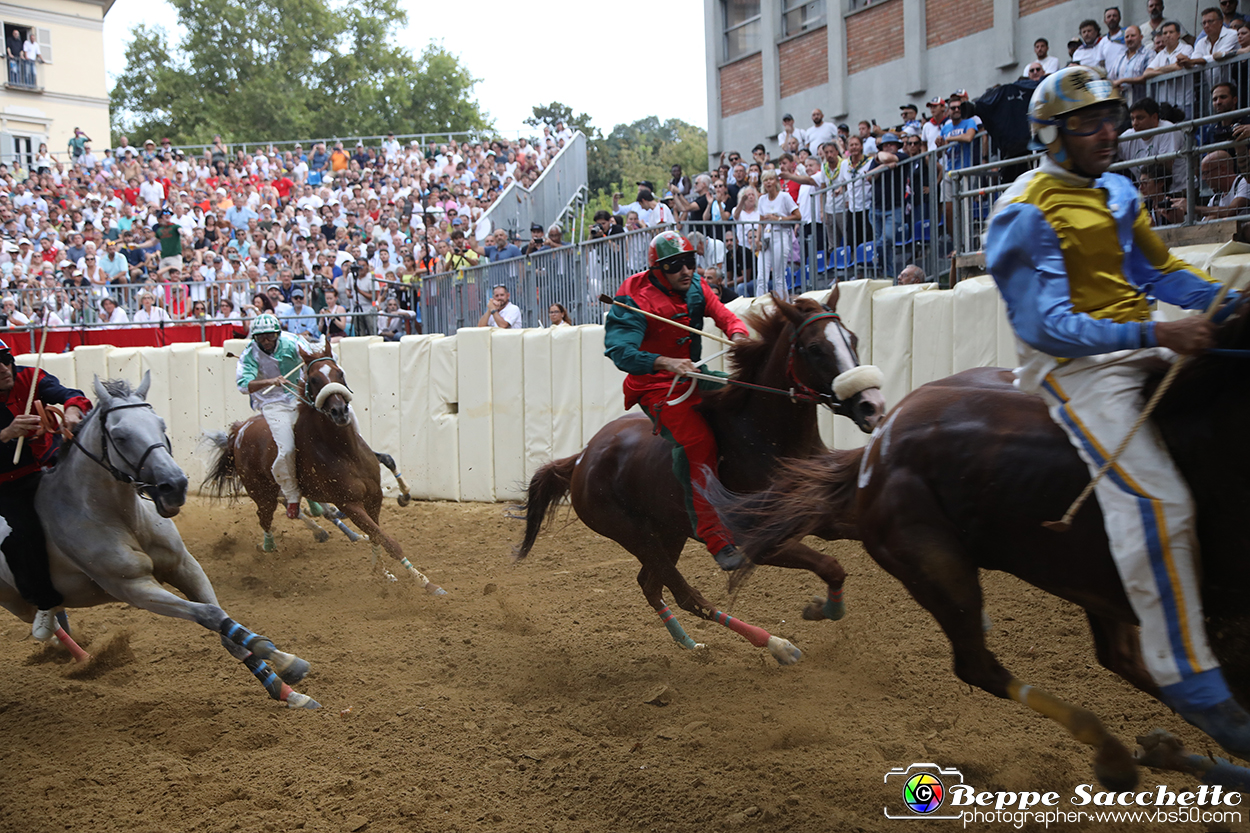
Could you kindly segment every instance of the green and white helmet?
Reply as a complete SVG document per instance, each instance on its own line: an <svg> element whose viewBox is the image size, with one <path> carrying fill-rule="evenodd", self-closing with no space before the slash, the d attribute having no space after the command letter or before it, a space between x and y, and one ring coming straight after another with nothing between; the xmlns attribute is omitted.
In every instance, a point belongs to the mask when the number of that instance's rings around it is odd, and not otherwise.
<svg viewBox="0 0 1250 833"><path fill-rule="evenodd" d="M253 321L250 327L249 333L252 338L260 334L271 333L280 333L282 328L278 319L273 313L266 312L258 315Z"/></svg>

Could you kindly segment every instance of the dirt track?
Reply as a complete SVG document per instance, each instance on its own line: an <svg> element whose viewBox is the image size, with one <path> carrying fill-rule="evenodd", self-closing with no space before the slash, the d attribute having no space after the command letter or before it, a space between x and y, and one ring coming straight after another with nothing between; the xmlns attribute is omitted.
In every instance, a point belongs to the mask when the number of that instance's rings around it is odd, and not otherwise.
<svg viewBox="0 0 1250 833"><path fill-rule="evenodd" d="M846 564L848 617L839 623L809 623L798 617L803 603L821 590L814 576L770 569L756 571L732 613L791 640L805 652L802 662L787 669L721 626L678 615L705 651L685 652L674 644L636 587L637 561L576 522L544 534L530 559L513 567L507 553L522 530L496 506L387 502L383 519L415 563L451 595L426 597L398 570L395 584L370 569L367 544L349 545L339 533L319 546L302 526L280 520L279 553L258 554L259 532L249 506L208 505L193 499L177 522L232 617L313 663L300 689L321 701L322 710L297 712L272 702L251 675L202 628L115 605L71 614L80 642L97 657L87 668L72 666L62 650L40 648L17 619L0 619L0 830L5 831L464 831L818 831L960 829L955 821L891 822L881 810L897 793L882 780L889 768L927 760L958 768L978 789L1061 790L1093 781L1089 752L1048 721L958 682L950 672L949 648L935 623L854 544L826 545ZM1124 741L1157 725L1173 730L1197 751L1211 746L1164 709L1096 665L1080 611L1007 577L986 576L991 646L1019 677L1094 710ZM692 546L681 563L688 578L715 601L726 604L725 583L708 556ZM1062 830L1248 830L1244 821L1229 825L1059 824ZM1193 788L1189 780L1143 773L1143 787Z"/></svg>

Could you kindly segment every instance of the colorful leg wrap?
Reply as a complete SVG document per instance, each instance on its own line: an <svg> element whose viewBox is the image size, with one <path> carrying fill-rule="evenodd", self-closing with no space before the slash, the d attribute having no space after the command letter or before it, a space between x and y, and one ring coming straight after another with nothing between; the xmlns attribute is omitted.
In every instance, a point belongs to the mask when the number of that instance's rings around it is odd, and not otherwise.
<svg viewBox="0 0 1250 833"><path fill-rule="evenodd" d="M754 647L767 647L771 635L763 629L744 622L718 610L714 610L711 615L712 620L723 625L747 639Z"/></svg>
<svg viewBox="0 0 1250 833"><path fill-rule="evenodd" d="M278 700L282 699L284 684L269 668L267 664L257 656L253 655L243 661L254 676L259 680L269 693L271 699Z"/></svg>
<svg viewBox="0 0 1250 833"><path fill-rule="evenodd" d="M675 641L684 648L693 649L697 647L697 643L686 633L671 611L668 604L656 612L668 631Z"/></svg>
<svg viewBox="0 0 1250 833"><path fill-rule="evenodd" d="M311 500L307 500L310 513L313 517L320 517L324 511L321 505Z"/></svg>
<svg viewBox="0 0 1250 833"><path fill-rule="evenodd" d="M220 633L228 639L251 651L262 659L269 657L275 649L274 644L265 637L254 633L227 617L221 624Z"/></svg>
<svg viewBox="0 0 1250 833"><path fill-rule="evenodd" d="M842 587L835 590L830 590L826 601L822 607L822 611L827 620L837 621L844 617L845 613L845 605L842 599Z"/></svg>

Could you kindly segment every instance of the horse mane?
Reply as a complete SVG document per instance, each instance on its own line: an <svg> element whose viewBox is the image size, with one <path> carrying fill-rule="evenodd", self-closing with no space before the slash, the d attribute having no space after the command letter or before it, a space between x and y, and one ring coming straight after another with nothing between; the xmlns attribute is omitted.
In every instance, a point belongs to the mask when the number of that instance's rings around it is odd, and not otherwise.
<svg viewBox="0 0 1250 833"><path fill-rule="evenodd" d="M728 355L732 370L731 378L747 381L757 381L767 365L778 342L790 335L794 329L794 321L826 310L818 301L800 297L792 303L773 295L773 307L766 310L753 310L745 316L747 324L757 333L757 337L734 345ZM741 408L752 392L747 388L725 385L719 389L702 393L703 402L711 408Z"/></svg>
<svg viewBox="0 0 1250 833"><path fill-rule="evenodd" d="M110 397L117 398L127 398L134 395L134 391L128 380L119 378L104 380L101 383Z"/></svg>

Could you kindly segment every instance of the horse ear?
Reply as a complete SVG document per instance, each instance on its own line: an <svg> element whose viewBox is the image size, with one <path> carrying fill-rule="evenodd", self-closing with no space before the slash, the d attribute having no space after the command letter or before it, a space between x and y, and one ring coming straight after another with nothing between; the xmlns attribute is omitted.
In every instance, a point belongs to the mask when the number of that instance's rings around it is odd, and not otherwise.
<svg viewBox="0 0 1250 833"><path fill-rule="evenodd" d="M776 308L792 323L797 327L804 319L804 314L795 306L775 292L769 292Z"/></svg>
<svg viewBox="0 0 1250 833"><path fill-rule="evenodd" d="M829 294L826 299L824 305L831 311L836 311L840 293L839 286L836 282L832 287Z"/></svg>
<svg viewBox="0 0 1250 833"><path fill-rule="evenodd" d="M99 378L98 374L93 374L93 389L96 395L98 404L104 404L109 401L110 396Z"/></svg>
<svg viewBox="0 0 1250 833"><path fill-rule="evenodd" d="M146 401L147 393L148 395L151 379L151 371L149 370L144 373L143 378L135 392L138 397Z"/></svg>

